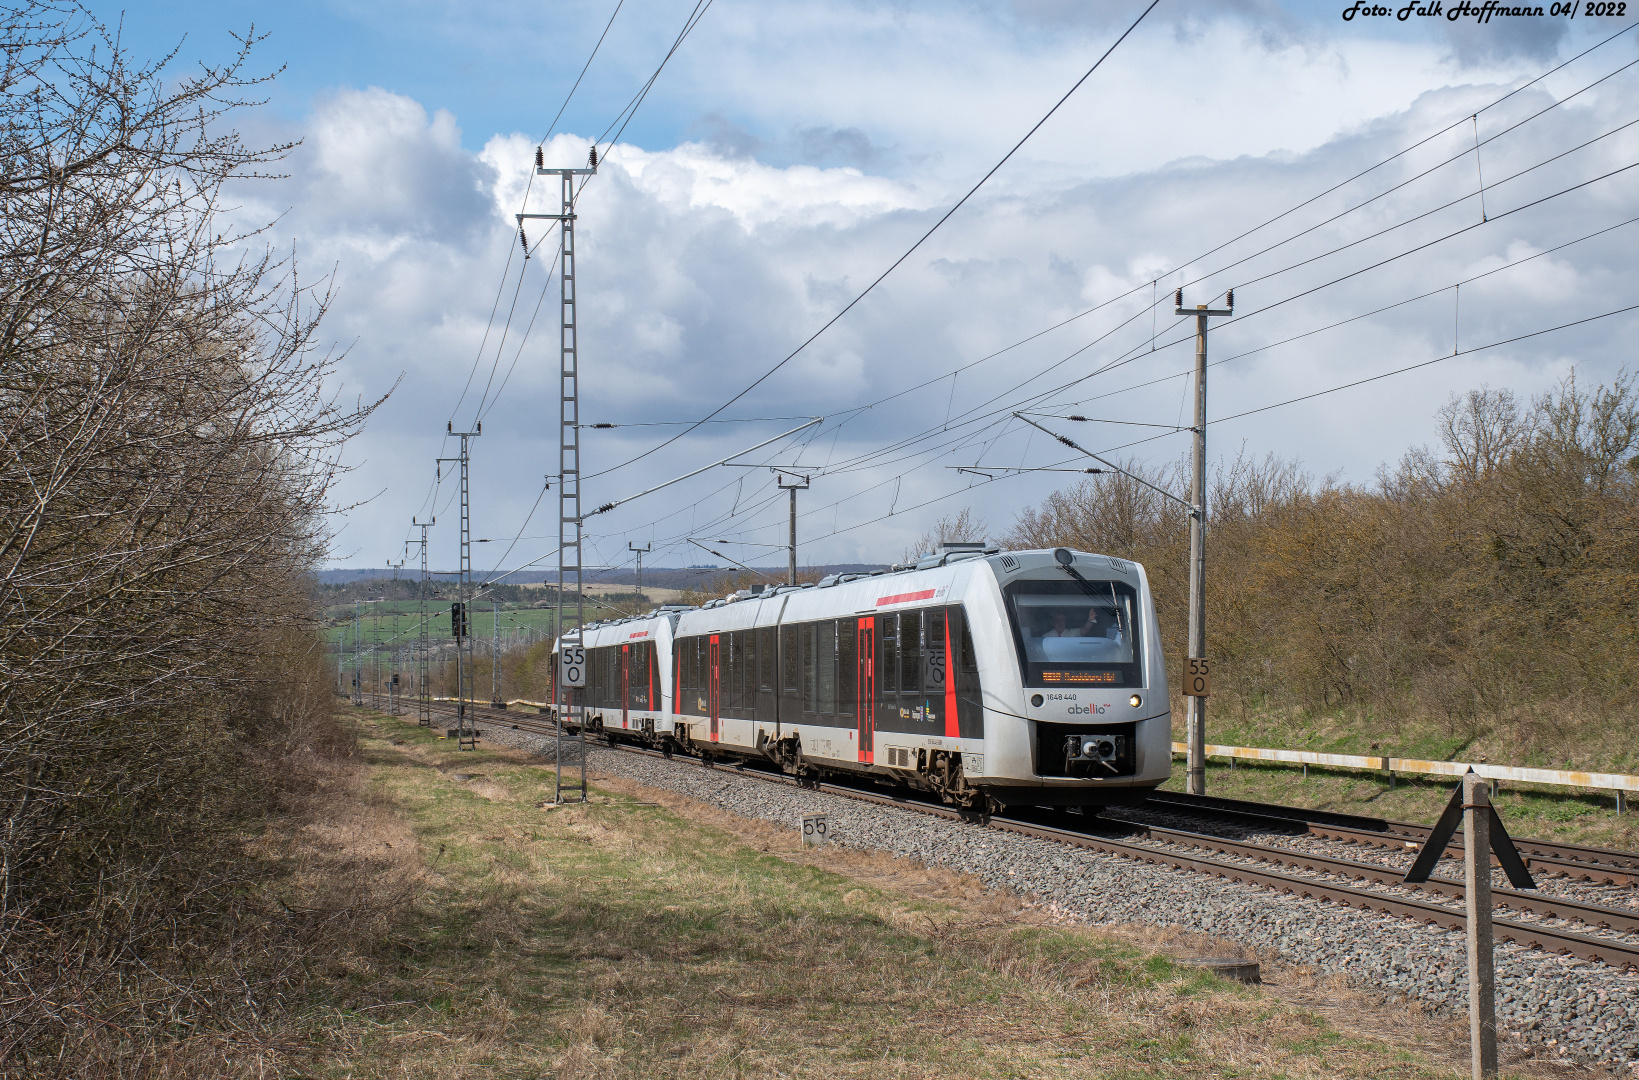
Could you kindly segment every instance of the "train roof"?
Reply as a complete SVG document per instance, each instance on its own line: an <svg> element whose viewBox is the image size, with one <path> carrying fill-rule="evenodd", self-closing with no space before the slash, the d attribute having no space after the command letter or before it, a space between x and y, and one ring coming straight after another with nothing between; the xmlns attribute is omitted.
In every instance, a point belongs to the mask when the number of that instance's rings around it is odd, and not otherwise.
<svg viewBox="0 0 1639 1080"><path fill-rule="evenodd" d="M605 620L585 625L586 632L667 617L675 631L680 617L707 610L833 587L861 579L896 576L978 560L991 561L1001 578L1020 571L1050 566L1068 559L1092 561L1094 565L1126 577L1143 578L1143 569L1138 564L1111 556L1062 548L1025 550L1004 553L995 545L946 543L935 553L928 553L913 561L894 565L886 569L828 575L816 582L769 585L756 590L742 590L699 606L665 605L641 616ZM761 606L760 602L747 610L747 625L755 625Z"/></svg>

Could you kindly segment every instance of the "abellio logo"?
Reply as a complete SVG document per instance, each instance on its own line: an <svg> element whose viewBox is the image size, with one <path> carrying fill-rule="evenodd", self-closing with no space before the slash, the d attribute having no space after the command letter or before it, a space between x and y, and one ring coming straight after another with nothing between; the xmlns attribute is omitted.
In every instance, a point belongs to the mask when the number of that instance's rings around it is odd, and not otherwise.
<svg viewBox="0 0 1639 1080"><path fill-rule="evenodd" d="M1069 715L1103 715L1107 710L1109 706L1100 704L1098 705L1089 704L1087 705L1070 705L1067 711Z"/></svg>

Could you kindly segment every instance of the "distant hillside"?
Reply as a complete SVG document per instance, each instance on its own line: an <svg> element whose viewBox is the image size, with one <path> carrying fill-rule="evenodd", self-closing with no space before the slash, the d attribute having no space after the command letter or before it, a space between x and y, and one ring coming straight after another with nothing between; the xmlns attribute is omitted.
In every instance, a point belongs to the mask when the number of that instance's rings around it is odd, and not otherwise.
<svg viewBox="0 0 1639 1080"><path fill-rule="evenodd" d="M734 566L701 566L684 568L644 567L643 576L644 585L662 588L679 588L698 587L717 577L739 572ZM401 569L387 568L344 568L321 570L317 576L320 584L337 585L360 581L396 578L415 581L419 571L406 567ZM631 567L614 570L587 571L583 577L587 583L636 584L636 573ZM532 569L498 576L513 584L536 584L556 580L557 571ZM866 572L886 568L888 564L832 564L819 567L801 567L804 572L817 570L821 575ZM773 579L783 581L785 577L785 566L758 568ZM454 580L458 575L455 571L433 570L432 577L441 580ZM487 572L474 570L474 581L483 581Z"/></svg>

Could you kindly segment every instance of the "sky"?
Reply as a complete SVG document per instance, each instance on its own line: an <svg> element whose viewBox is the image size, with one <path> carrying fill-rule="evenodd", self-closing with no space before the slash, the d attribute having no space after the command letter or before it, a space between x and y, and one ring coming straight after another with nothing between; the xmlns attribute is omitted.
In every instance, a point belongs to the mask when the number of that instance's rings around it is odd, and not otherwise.
<svg viewBox="0 0 1639 1080"><path fill-rule="evenodd" d="M331 566L416 565L412 519L428 520L431 567L456 565L457 487L434 460L457 452L445 432L484 424L470 451L475 570L554 567L558 407L556 234L544 220L525 226L535 254L524 262L514 214L557 212L557 180L531 177L537 144L551 166L581 166L596 139L604 160L578 197L576 235L582 422L582 437L584 509L622 501L586 521L588 565L631 566L630 545L652 545L648 566L722 562L687 539L759 565L783 564L787 503L771 465L799 467L802 563L898 561L942 518L970 508L996 538L1073 474L1040 470L1093 464L1010 415L1016 410L1101 455L1167 469L1186 457L1193 322L1174 315L1173 289L1192 307L1235 291L1235 317L1212 320L1208 457L1278 455L1318 477L1365 485L1414 446L1437 443L1435 412L1453 395L1486 385L1539 396L1573 373L1585 385L1612 381L1629 362L1639 318L1632 259L1638 223L1639 93L1639 35L1621 18L1375 16L1347 3L1162 0L1088 76L1148 3L654 0L546 3L216 2L89 6L138 57L176 52L170 71L223 60L254 27L251 67L277 76L236 122L251 143L300 140L276 179L237 184L232 213L332 291L321 335L340 353L333 390L348 400L392 394L349 448L337 490ZM693 13L699 17L628 119L626 115ZM623 500L723 458L743 462ZM799 434L741 453L819 416Z"/></svg>

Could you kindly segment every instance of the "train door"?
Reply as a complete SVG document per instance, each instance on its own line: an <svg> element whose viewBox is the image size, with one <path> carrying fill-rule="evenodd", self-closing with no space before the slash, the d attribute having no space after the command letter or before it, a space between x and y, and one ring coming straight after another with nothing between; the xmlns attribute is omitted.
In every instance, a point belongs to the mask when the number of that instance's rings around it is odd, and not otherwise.
<svg viewBox="0 0 1639 1080"><path fill-rule="evenodd" d="M620 675L621 695L621 725L623 729L629 728L630 676L630 644L621 645L620 661L621 671Z"/></svg>
<svg viewBox="0 0 1639 1080"><path fill-rule="evenodd" d="M859 762L873 763L876 692L876 636L874 630L874 617L865 617L858 620L856 640L857 644L856 716Z"/></svg>
<svg viewBox="0 0 1639 1080"><path fill-rule="evenodd" d="M720 635L713 634L709 638L708 661L708 710L710 729L710 741L715 742L719 741L720 720Z"/></svg>
<svg viewBox="0 0 1639 1080"><path fill-rule="evenodd" d="M648 688L648 694L645 705L646 709L651 715L647 728L650 733L654 733L656 716L653 716L661 711L661 697L659 691L659 642L650 642L644 650L645 658L645 669Z"/></svg>

